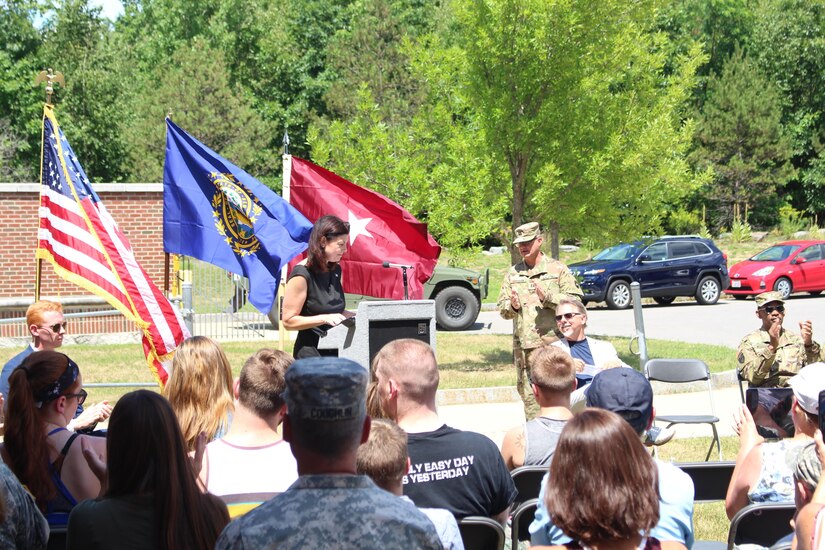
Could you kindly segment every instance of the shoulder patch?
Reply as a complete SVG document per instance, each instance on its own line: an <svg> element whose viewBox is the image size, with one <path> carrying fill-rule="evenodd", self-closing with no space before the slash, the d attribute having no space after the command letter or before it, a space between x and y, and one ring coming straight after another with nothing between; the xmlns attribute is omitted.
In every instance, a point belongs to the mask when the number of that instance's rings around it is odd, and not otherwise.
<svg viewBox="0 0 825 550"><path fill-rule="evenodd" d="M744 364L745 360L745 357L743 352L740 352L738 355L738 361L740 364Z"/></svg>

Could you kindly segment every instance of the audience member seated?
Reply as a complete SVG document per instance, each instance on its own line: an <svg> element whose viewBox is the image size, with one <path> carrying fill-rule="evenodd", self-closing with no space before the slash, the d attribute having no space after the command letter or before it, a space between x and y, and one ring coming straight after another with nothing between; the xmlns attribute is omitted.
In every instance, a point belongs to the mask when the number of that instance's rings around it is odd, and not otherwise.
<svg viewBox="0 0 825 550"><path fill-rule="evenodd" d="M409 497L403 496L403 477L408 473L410 464L407 447L407 435L400 427L388 420L372 420L369 439L359 446L357 457L357 472L369 476L377 486L413 504ZM456 519L447 509L419 508L432 522L435 526L445 550L463 550L464 546Z"/></svg>
<svg viewBox="0 0 825 550"><path fill-rule="evenodd" d="M540 408L540 412L536 418L512 429L505 435L501 451L507 467L511 470L524 465L549 465L562 430L572 415L570 411L570 396L576 387L574 359L566 352L550 345L544 345L531 354L529 360L530 372L529 379L534 397Z"/></svg>
<svg viewBox="0 0 825 550"><path fill-rule="evenodd" d="M163 390L163 394L169 401L178 419L188 451L194 451L196 440L201 432L205 433L209 442L226 434L230 424L233 410L233 379L230 364L219 344L207 337L196 336L186 340L177 348L173 361L171 374Z"/></svg>
<svg viewBox="0 0 825 550"><path fill-rule="evenodd" d="M571 419L563 431L550 467L550 476L553 481L547 487L545 503L555 522L572 541L558 548L594 548L618 550L657 549L663 545L650 533L659 520L659 499L657 470L652 458L646 451L638 435L622 417L610 411L590 408Z"/></svg>
<svg viewBox="0 0 825 550"><path fill-rule="evenodd" d="M16 548L34 550L46 549L49 535L49 528L46 520L38 508L32 497L20 483L8 467L0 462L0 548L9 549Z"/></svg>
<svg viewBox="0 0 825 550"><path fill-rule="evenodd" d="M818 475L816 487L807 503L797 502L798 512L795 519L795 530L794 547L798 550L818 550L825 545L825 500L825 483L818 483L818 479L822 479L825 462L825 446L821 432L817 430L814 437L815 443L815 450L820 468ZM805 476L800 474L798 465L795 477L798 479ZM802 453L803 457L809 452L808 447ZM807 467L812 469L814 466L812 460ZM810 481L814 480L815 475L811 475ZM806 459L801 459L801 463Z"/></svg>
<svg viewBox="0 0 825 550"><path fill-rule="evenodd" d="M184 442L173 411L166 400L155 392L140 390L125 395L118 401L110 418L105 459L84 441L84 456L102 481L103 490L100 498L80 503L70 514L68 528L68 549L89 550L140 548L176 549L183 548L213 548L218 535L229 520L225 505L216 496L200 493L194 468L185 450Z"/></svg>
<svg viewBox="0 0 825 550"><path fill-rule="evenodd" d="M794 397L791 413L795 430L794 437L772 441L766 441L758 435L754 421L746 406L742 405L735 421L735 431L739 434L740 446L726 499L726 509L729 519L749 503L770 502L794 502L793 469L803 448L811 442L818 425L818 396L820 391L825 390L825 363L813 363L801 369L798 374L789 379L788 384L793 389Z"/></svg>
<svg viewBox="0 0 825 550"><path fill-rule="evenodd" d="M200 477L201 482L208 492L221 497L228 506L232 518L246 512L288 488L298 477L297 466L289 446L277 432L286 412L286 406L282 394L285 386L284 379L285 372L293 360L288 353L262 348L246 361L234 386L234 413L232 423L227 433L223 438L213 441L206 446Z"/></svg>
<svg viewBox="0 0 825 550"><path fill-rule="evenodd" d="M44 350L29 355L11 375L5 437L2 450L3 459L19 479L35 497L37 504L52 525L65 524L68 512L80 501L98 496L100 489L100 483L83 458L81 443L85 442L105 456L106 439L69 432L67 427L77 408L85 400L86 392L82 388L82 378L76 363L62 353Z"/></svg>
<svg viewBox="0 0 825 550"><path fill-rule="evenodd" d="M411 504L380 489L367 477L356 474L356 458L359 445L368 440L371 419L366 415L367 370L351 360L334 357L298 359L285 374L287 413L284 423L284 439L288 442L297 461L300 477L289 489L233 521L227 526L216 544L216 550L232 549L295 548L387 548L436 550L442 547L435 528L428 518Z"/></svg>
<svg viewBox="0 0 825 550"><path fill-rule="evenodd" d="M26 327L33 340L25 349L10 359L3 367L0 377L0 394L4 397L8 395L10 377L13 371L22 364L23 360L36 351L47 350L53 351L62 346L63 340L67 330L67 324L64 317L61 303L47 300L39 300L29 306L26 312ZM68 431L92 430L96 423L106 420L112 412L107 400L87 407L85 411L82 405L78 405L75 416L67 426Z"/></svg>
<svg viewBox="0 0 825 550"><path fill-rule="evenodd" d="M645 376L633 369L620 368L608 370L598 373L591 383L587 395L587 406L613 412L624 418L638 435L640 441L655 419L652 388ZM672 464L653 459L659 482L659 519L649 534L661 541L664 547L679 548L693 546L693 514L694 486L689 476ZM533 523L529 526L533 545L563 545L570 540L554 522L545 505L544 500L551 475L547 474L543 482L539 505ZM626 454L620 448L604 443L601 448L605 458ZM581 458L577 464L590 464ZM589 473L592 468L588 467L583 470ZM556 455L560 452L558 447Z"/></svg>
<svg viewBox="0 0 825 550"><path fill-rule="evenodd" d="M564 337L551 345L563 350L572 356L576 367L576 376L579 381L579 388L571 394L571 408L575 413L583 410L586 400L587 385L592 376L601 371L618 367L631 368L620 359L615 348L610 342L593 339L585 334L588 319L587 310L582 302L573 298L562 298L557 306L555 318L560 332ZM662 445L670 441L675 435L674 429L651 426L645 436L645 446Z"/></svg>
<svg viewBox="0 0 825 550"><path fill-rule="evenodd" d="M405 476L404 493L419 507L448 509L459 519L472 515L488 516L504 524L517 493L511 476L496 445L486 436L468 431L462 431L449 427L440 419L436 410L436 394L439 382L439 373L434 352L426 343L412 339L400 339L387 343L375 357L375 372L378 382L377 390L382 408L408 435L408 449L411 461L410 472Z"/></svg>

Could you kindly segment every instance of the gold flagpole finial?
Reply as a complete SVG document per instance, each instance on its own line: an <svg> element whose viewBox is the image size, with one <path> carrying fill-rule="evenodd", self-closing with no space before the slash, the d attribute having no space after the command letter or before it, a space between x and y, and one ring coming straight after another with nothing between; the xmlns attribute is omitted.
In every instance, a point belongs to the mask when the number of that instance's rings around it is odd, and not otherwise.
<svg viewBox="0 0 825 550"><path fill-rule="evenodd" d="M45 82L46 100L45 99L47 105L52 105L52 95L54 91L54 83L58 83L65 88L65 80L63 74L60 72L53 72L52 68L48 69L40 72L35 79L35 86L39 85Z"/></svg>

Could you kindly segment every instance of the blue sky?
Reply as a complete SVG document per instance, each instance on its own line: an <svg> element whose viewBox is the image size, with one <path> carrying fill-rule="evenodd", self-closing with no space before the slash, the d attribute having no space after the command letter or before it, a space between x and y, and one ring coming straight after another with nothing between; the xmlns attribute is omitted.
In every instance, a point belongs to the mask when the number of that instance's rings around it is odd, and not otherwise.
<svg viewBox="0 0 825 550"><path fill-rule="evenodd" d="M101 15L113 21L121 14L123 13L123 7L120 0L90 0L91 5L102 7Z"/></svg>

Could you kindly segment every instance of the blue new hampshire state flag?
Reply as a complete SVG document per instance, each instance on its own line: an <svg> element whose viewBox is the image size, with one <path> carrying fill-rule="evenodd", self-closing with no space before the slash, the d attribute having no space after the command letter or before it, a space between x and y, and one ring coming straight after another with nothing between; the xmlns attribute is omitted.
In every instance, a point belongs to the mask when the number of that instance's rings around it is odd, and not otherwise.
<svg viewBox="0 0 825 550"><path fill-rule="evenodd" d="M211 150L167 119L167 136L164 172L164 248L166 252L191 256L249 278L249 301L264 314L268 314L275 300L282 266L306 249L312 225L303 215L262 183Z"/></svg>

